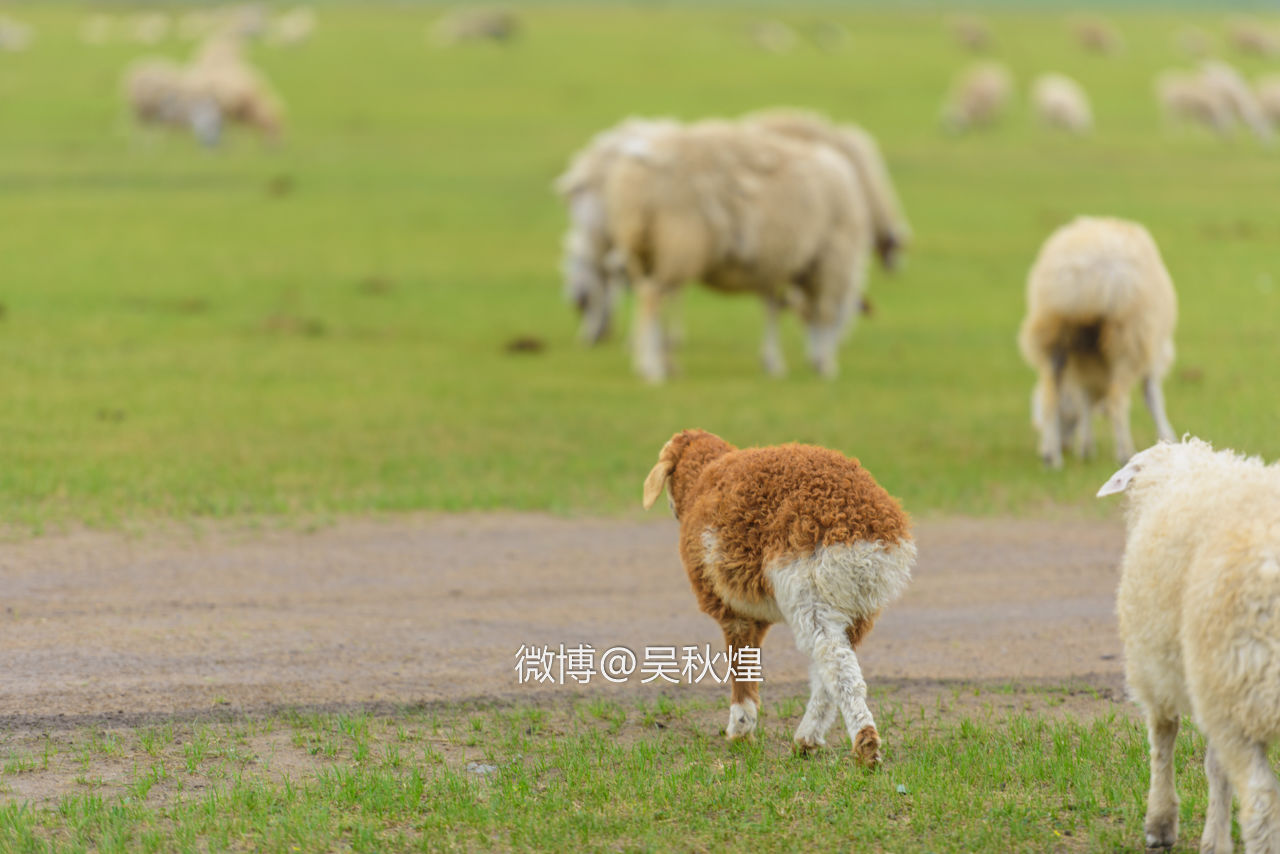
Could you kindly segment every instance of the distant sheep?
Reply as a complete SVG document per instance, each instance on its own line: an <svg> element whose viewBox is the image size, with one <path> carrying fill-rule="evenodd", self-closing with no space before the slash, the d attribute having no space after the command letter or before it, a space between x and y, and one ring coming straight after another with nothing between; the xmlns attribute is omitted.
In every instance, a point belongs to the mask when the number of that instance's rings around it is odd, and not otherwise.
<svg viewBox="0 0 1280 854"><path fill-rule="evenodd" d="M434 27L432 33L437 44L447 46L470 42L481 42L485 41L503 43L513 40L520 31L520 19L508 9L478 7L457 10L441 18Z"/></svg>
<svg viewBox="0 0 1280 854"><path fill-rule="evenodd" d="M169 15L158 12L150 12L138 15L133 20L131 26L131 35L134 41L144 45L153 46L165 41L169 37L172 27L172 20Z"/></svg>
<svg viewBox="0 0 1280 854"><path fill-rule="evenodd" d="M1037 78L1032 85L1032 104L1037 116L1046 126L1079 134L1086 134L1093 129L1093 118L1088 98L1082 87L1069 77L1059 74L1046 74Z"/></svg>
<svg viewBox="0 0 1280 854"><path fill-rule="evenodd" d="M267 44L286 47L300 45L309 40L314 32L317 24L316 12L310 7L300 6L283 13L271 20L267 27L265 38Z"/></svg>
<svg viewBox="0 0 1280 854"><path fill-rule="evenodd" d="M1119 32L1109 23L1100 19L1090 19L1077 22L1072 29L1077 43L1083 50L1101 55L1114 55L1123 50L1124 42Z"/></svg>
<svg viewBox="0 0 1280 854"><path fill-rule="evenodd" d="M1227 28L1227 40L1239 53L1264 57L1273 57L1280 54L1280 36L1274 27L1269 27L1252 18L1236 18L1229 22Z"/></svg>
<svg viewBox="0 0 1280 854"><path fill-rule="evenodd" d="M765 299L768 315L762 357L769 373L785 371L778 334L778 315L792 301L809 329L808 351L811 362L822 376L835 376L838 346L861 300L872 239L869 210L855 170L836 151L734 123L711 121L665 131L626 148L607 176L605 213L611 244L619 254L638 299L633 346L634 368L650 382L660 382L668 375L667 348L661 320L664 305L686 282L699 281L716 290L755 293Z"/></svg>
<svg viewBox="0 0 1280 854"><path fill-rule="evenodd" d="M796 46L797 38L794 29L779 20L767 19L752 22L748 29L748 34L751 41L756 47L769 53L780 54L788 53Z"/></svg>
<svg viewBox="0 0 1280 854"><path fill-rule="evenodd" d="M1232 66L1220 61L1207 61L1202 65L1201 76L1204 83L1215 95L1219 102L1229 110L1233 118L1248 128L1263 142L1270 143L1273 138L1273 131L1249 84Z"/></svg>
<svg viewBox="0 0 1280 854"><path fill-rule="evenodd" d="M1167 119L1172 123L1193 123L1203 125L1221 136L1229 135L1235 127L1235 117L1230 105L1223 102L1215 89L1207 84L1198 72L1166 71L1158 76L1155 86L1158 100Z"/></svg>
<svg viewBox="0 0 1280 854"><path fill-rule="evenodd" d="M993 125L1001 119L1012 97L1013 87L1012 77L1006 66L993 62L983 62L969 68L953 87L943 110L942 119L944 128L954 132Z"/></svg>
<svg viewBox="0 0 1280 854"><path fill-rule="evenodd" d="M976 17L967 15L960 15L950 19L948 23L950 31L958 44L967 50L978 53L990 50L993 45L993 39L989 26L982 20Z"/></svg>
<svg viewBox="0 0 1280 854"><path fill-rule="evenodd" d="M188 70L193 85L200 91L214 97L224 121L245 125L254 129L266 140L277 141L281 135L283 123L280 102L258 70L244 57L242 39L234 36L219 35L205 42L198 51Z"/></svg>
<svg viewBox="0 0 1280 854"><path fill-rule="evenodd" d="M212 147L218 143L222 128L222 115L214 95L201 89L184 66L171 60L158 58L140 60L131 65L125 74L123 85L125 99L138 124L174 127L190 130L204 145Z"/></svg>
<svg viewBox="0 0 1280 854"><path fill-rule="evenodd" d="M1174 38L1174 45L1178 51L1192 58L1201 59L1210 54L1213 49L1213 38L1208 32L1199 28L1183 28L1177 32Z"/></svg>
<svg viewBox="0 0 1280 854"><path fill-rule="evenodd" d="M604 339L609 332L614 305L626 283L625 263L613 250L608 224L605 217L605 187L610 169L627 148L641 146L649 136L679 126L673 120L651 120L631 118L598 134L572 159L568 168L555 182L555 190L569 208L570 227L565 237L562 266L566 297L580 312L582 319L579 336L584 341L593 345Z"/></svg>
<svg viewBox="0 0 1280 854"><path fill-rule="evenodd" d="M1280 788L1268 758L1268 745L1280 739L1280 467L1212 448L1202 440L1190 439L1178 444L1163 443L1138 453L1098 491L1099 496L1128 492L1128 533L1117 596L1118 627L1125 646L1125 670L1130 693L1145 709L1150 743L1150 783L1144 828L1147 847L1170 847L1177 843L1179 814L1175 784L1174 747L1181 717L1190 714L1207 742L1205 767L1209 790L1206 820L1200 843L1202 853L1232 851L1231 815L1233 792L1240 805L1240 826L1247 854L1280 853Z"/></svg>
<svg viewBox="0 0 1280 854"><path fill-rule="evenodd" d="M34 37L34 32L30 26L7 16L0 16L0 51L19 52L25 51L30 45Z"/></svg>
<svg viewBox="0 0 1280 854"><path fill-rule="evenodd" d="M1254 87L1255 94L1260 110L1273 125L1280 125L1280 74L1265 75L1257 80Z"/></svg>
<svg viewBox="0 0 1280 854"><path fill-rule="evenodd" d="M743 117L746 123L766 130L809 142L828 145L845 157L858 174L859 182L866 195L866 200L875 234L876 250L885 269L896 269L899 256L911 240L912 230L906 218L880 149L873 136L861 128L851 124L837 125L818 113L793 110L766 110Z"/></svg>
<svg viewBox="0 0 1280 854"><path fill-rule="evenodd" d="M680 554L700 609L719 622L729 649L759 648L771 623L784 622L792 630L798 649L810 657L811 696L793 742L804 753L825 746L825 736L838 712L844 717L855 761L873 767L881 761L880 736L866 701L866 687L855 652L883 608L906 589L916 556L907 517L899 505L857 461L825 448L795 444L739 450L711 432L687 429L671 437L643 484L643 505L649 509L665 488L680 528ZM750 737L756 729L760 704L758 684L732 677L728 739Z"/></svg>
<svg viewBox="0 0 1280 854"><path fill-rule="evenodd" d="M111 41L117 25L116 19L108 15L99 13L90 15L82 20L79 31L79 37L82 44L97 46L104 45Z"/></svg>
<svg viewBox="0 0 1280 854"><path fill-rule="evenodd" d="M1173 284L1150 233L1137 223L1107 218L1080 217L1049 236L1032 267L1027 284L1027 313L1018 336L1022 355L1039 376L1033 394L1032 420L1040 435L1039 454L1047 466L1062 467L1064 445L1075 435L1078 453L1086 458L1093 453L1091 418L1098 405L1104 406L1113 427L1116 458L1123 463L1134 451L1129 419L1131 389L1141 379L1145 398L1161 439L1172 440L1175 435L1166 415L1161 382L1173 361L1177 306Z"/></svg>

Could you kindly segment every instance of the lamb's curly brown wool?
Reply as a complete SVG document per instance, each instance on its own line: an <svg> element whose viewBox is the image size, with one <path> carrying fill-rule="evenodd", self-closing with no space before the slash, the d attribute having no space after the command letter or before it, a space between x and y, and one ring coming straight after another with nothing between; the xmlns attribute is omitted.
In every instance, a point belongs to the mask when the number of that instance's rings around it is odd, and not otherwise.
<svg viewBox="0 0 1280 854"><path fill-rule="evenodd" d="M759 646L770 624L785 620L795 633L798 646L814 658L811 674L813 694L795 741L803 750L819 746L839 707L844 714L859 759L873 765L878 759L879 738L865 703L865 687L853 652L883 606L906 586L915 553L905 512L858 462L826 448L795 444L741 450L703 430L684 430L667 442L645 483L644 502L648 508L666 486L681 526L680 553L701 609L720 623L729 647ZM757 684L733 681L729 737L747 736L754 728L759 698Z"/></svg>

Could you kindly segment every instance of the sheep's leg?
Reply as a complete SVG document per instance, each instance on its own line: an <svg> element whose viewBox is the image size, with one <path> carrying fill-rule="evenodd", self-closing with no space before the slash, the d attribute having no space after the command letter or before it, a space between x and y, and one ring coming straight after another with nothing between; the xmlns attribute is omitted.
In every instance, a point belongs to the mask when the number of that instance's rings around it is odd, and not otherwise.
<svg viewBox="0 0 1280 854"><path fill-rule="evenodd" d="M1230 782L1214 747L1211 743L1206 751L1205 768L1209 789L1209 798L1205 824L1200 845L1201 854L1228 854L1232 851L1231 822L1232 790Z"/></svg>
<svg viewBox="0 0 1280 854"><path fill-rule="evenodd" d="M786 366L780 340L779 319L785 304L779 299L769 297L765 298L765 326L761 357L765 372L774 377L780 377L786 375Z"/></svg>
<svg viewBox="0 0 1280 854"><path fill-rule="evenodd" d="M1113 383L1108 391L1106 405L1113 431L1116 459L1122 465L1135 453L1130 424L1130 395L1127 387L1122 388L1120 383Z"/></svg>
<svg viewBox="0 0 1280 854"><path fill-rule="evenodd" d="M866 685L847 633L851 619L830 605L807 583L793 579L786 583L775 577L775 598L795 636L797 647L812 658L815 668L844 718L856 761L867 766L877 766L881 759L879 738L874 719L866 705Z"/></svg>
<svg viewBox="0 0 1280 854"><path fill-rule="evenodd" d="M1148 729L1150 744L1150 784L1145 829L1145 838L1148 847L1172 847L1176 842L1178 830L1178 799L1175 788L1174 745L1179 727L1178 716L1160 717L1154 712L1148 712Z"/></svg>
<svg viewBox="0 0 1280 854"><path fill-rule="evenodd" d="M1240 803L1240 824L1246 854L1280 854L1280 787L1268 761L1266 743L1221 739L1214 743Z"/></svg>
<svg viewBox="0 0 1280 854"><path fill-rule="evenodd" d="M808 354L810 363L821 376L828 379L834 379L838 372L837 353L840 336L840 330L838 324L828 324L810 323L808 330Z"/></svg>
<svg viewBox="0 0 1280 854"><path fill-rule="evenodd" d="M731 671L731 705L726 733L727 739L736 740L750 736L756 729L760 702L758 682L741 680ZM738 617L730 617L722 622L727 651L736 650L748 647L759 648L769 624Z"/></svg>
<svg viewBox="0 0 1280 854"><path fill-rule="evenodd" d="M1093 458L1096 448L1093 430L1093 412L1091 406L1086 403L1077 423L1077 431L1075 439L1076 444L1075 449L1078 457L1085 460Z"/></svg>
<svg viewBox="0 0 1280 854"><path fill-rule="evenodd" d="M811 661L810 668L811 693L804 716L794 736L794 743L797 750L802 753L808 753L826 745L825 736L834 722L838 710L816 663Z"/></svg>
<svg viewBox="0 0 1280 854"><path fill-rule="evenodd" d="M1040 438L1039 455L1046 466L1057 469L1062 467L1062 434L1060 406L1061 384L1062 373L1065 368L1065 353L1054 352L1053 356L1052 373L1042 376L1040 401L1042 409L1041 434Z"/></svg>
<svg viewBox="0 0 1280 854"><path fill-rule="evenodd" d="M1144 381L1144 397L1146 405L1156 424L1158 438L1163 441L1170 442L1176 442L1176 436L1167 416L1161 385L1158 379L1152 376L1147 376Z"/></svg>
<svg viewBox="0 0 1280 854"><path fill-rule="evenodd" d="M667 376L663 339L662 320L662 293L658 284L650 278L636 282L637 300L633 346L633 367L643 378L652 383L661 383Z"/></svg>

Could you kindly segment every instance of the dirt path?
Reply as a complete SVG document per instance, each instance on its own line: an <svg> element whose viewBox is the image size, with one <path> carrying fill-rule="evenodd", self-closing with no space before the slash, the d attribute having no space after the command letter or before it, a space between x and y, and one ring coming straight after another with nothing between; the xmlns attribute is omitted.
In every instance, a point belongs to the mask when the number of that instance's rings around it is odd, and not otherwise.
<svg viewBox="0 0 1280 854"><path fill-rule="evenodd" d="M412 702L526 695L571 689L516 685L516 653L522 644L589 644L600 650L619 644L640 651L647 645L720 645L718 627L697 611L675 551L674 521L562 520L532 515L426 516L345 523L317 532L228 533L130 538L116 534L82 533L0 546L0 727L80 722L145 715L267 710L286 706ZM920 558L913 588L881 620L859 654L867 679L1087 679L1119 685L1120 651L1112 612L1116 567L1123 539L1118 523L939 520L917 525ZM779 626L764 644L766 676L773 683L799 683L807 673L786 629ZM647 690L635 675L621 690Z"/></svg>

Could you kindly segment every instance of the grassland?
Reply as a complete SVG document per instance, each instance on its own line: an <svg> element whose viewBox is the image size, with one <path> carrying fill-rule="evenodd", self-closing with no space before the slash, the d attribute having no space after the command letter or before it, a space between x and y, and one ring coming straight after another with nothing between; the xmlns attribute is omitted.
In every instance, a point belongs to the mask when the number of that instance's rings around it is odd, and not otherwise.
<svg viewBox="0 0 1280 854"><path fill-rule="evenodd" d="M0 850L19 852L490 850L723 850L749 838L760 850L959 851L1111 851L1140 849L1146 774L1145 734L1126 707L1083 690L954 685L926 703L875 690L872 701L887 739L885 766L873 774L855 767L838 732L831 750L807 759L790 755L790 736L804 708L799 697L766 703L763 735L753 743L729 745L718 736L724 709L699 699L576 700L517 707L404 709L393 714L291 712L263 719L155 723L128 729L99 726L0 741L0 789L43 793L22 803L0 794ZM1202 826L1205 800L1202 741L1187 727L1178 741L1183 850L1191 850Z"/></svg>
<svg viewBox="0 0 1280 854"><path fill-rule="evenodd" d="M1145 11L1114 15L1130 49L1114 60L1079 54L1067 38L1065 12L992 13L1000 53L1021 77L1052 68L1077 76L1093 95L1100 130L1092 140L1059 139L1034 126L1022 104L1000 129L959 139L942 136L935 122L943 90L968 58L949 42L938 14L831 10L781 14L801 30L824 15L842 21L854 36L849 51L826 55L807 43L785 57L757 52L743 35L748 13L729 8L538 6L526 10L527 36L510 48L433 49L424 38L432 8L370 4L324 7L315 41L298 49L254 52L288 105L288 140L273 151L242 135L212 154L181 138L145 139L128 132L116 91L122 68L144 49L126 43L87 48L75 36L84 6L20 4L10 10L38 30L31 51L0 55L0 389L0 519L17 526L222 516L289 517L419 508L618 512L635 505L639 478L673 429L703 425L743 445L803 439L857 454L914 512L1033 513L1084 507L1111 466L1105 459L1048 475L1036 463L1026 409L1031 377L1013 347L1026 268L1047 231L1079 212L1109 212L1149 223L1181 290L1180 363L1166 390L1175 428L1273 457L1280 452L1276 359L1280 337L1279 228L1273 196L1280 158L1252 142L1165 131L1150 92L1154 72L1178 63L1171 36L1185 22L1220 30L1219 18ZM769 382L756 364L761 313L755 301L691 294L681 376L663 388L647 388L631 375L621 341L591 352L574 342L575 319L560 298L556 264L564 216L548 185L587 135L627 114L726 115L778 103L815 107L871 127L882 140L919 240L896 280L875 273L871 294L878 311L843 348L841 379L825 384L805 370L796 321L786 329L792 377ZM520 334L545 340L542 354L510 355L504 344ZM1135 413L1138 442L1154 436L1148 417Z"/></svg>

